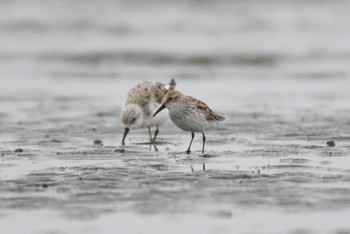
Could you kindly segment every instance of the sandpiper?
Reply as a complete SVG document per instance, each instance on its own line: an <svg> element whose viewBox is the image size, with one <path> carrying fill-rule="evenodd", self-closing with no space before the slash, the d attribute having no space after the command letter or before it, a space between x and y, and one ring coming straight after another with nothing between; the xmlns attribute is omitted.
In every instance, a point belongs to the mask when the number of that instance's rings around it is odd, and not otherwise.
<svg viewBox="0 0 350 234"><path fill-rule="evenodd" d="M182 130L191 132L192 136L189 146L186 152L189 154L192 143L196 132L202 132L203 138L202 153L204 154L205 143L206 139L204 131L209 129L215 126L219 121L223 121L225 118L221 116L216 114L203 102L192 97L184 95L177 91L170 91L163 96L162 104L153 116L155 116L161 111L165 108L169 109L169 116L173 123Z"/></svg>
<svg viewBox="0 0 350 234"><path fill-rule="evenodd" d="M152 113L158 108L162 101L162 97L168 92L175 89L176 83L173 78L168 84L163 84L159 82L144 82L134 87L129 91L124 104L121 114L121 120L125 128L124 133L122 140L122 145L126 144L125 143L125 139L130 129L138 129L146 127L148 128L150 137L150 143L154 143L159 132L159 126L165 122L167 118L166 114L162 115L157 118L152 118ZM151 127L157 127L153 139L151 132Z"/></svg>

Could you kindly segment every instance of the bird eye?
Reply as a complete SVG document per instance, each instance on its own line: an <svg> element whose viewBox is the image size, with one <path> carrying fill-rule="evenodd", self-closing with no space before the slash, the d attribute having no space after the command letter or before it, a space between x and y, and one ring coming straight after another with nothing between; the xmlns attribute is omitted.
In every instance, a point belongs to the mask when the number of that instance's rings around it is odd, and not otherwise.
<svg viewBox="0 0 350 234"><path fill-rule="evenodd" d="M136 120L136 118L133 118L132 121L133 124Z"/></svg>
<svg viewBox="0 0 350 234"><path fill-rule="evenodd" d="M172 97L168 97L168 101L171 101L172 99Z"/></svg>

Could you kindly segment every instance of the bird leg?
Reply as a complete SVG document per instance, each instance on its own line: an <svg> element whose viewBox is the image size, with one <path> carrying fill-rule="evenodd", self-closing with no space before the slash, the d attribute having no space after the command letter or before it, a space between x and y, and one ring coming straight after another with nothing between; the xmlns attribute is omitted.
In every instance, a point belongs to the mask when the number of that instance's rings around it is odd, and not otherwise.
<svg viewBox="0 0 350 234"><path fill-rule="evenodd" d="M152 142L155 143L156 138L159 133L159 130L157 126L154 136L154 137Z"/></svg>
<svg viewBox="0 0 350 234"><path fill-rule="evenodd" d="M192 137L190 143L190 144L186 152L188 154L190 154L191 151L190 150L193 140L195 135L194 132L190 132L192 133Z"/></svg>
<svg viewBox="0 0 350 234"><path fill-rule="evenodd" d="M203 141L202 150L202 154L204 154L204 151L206 139L204 132L202 132L203 136Z"/></svg>
<svg viewBox="0 0 350 234"><path fill-rule="evenodd" d="M148 127L150 139L150 143L152 143L152 140L151 129L152 128Z"/></svg>

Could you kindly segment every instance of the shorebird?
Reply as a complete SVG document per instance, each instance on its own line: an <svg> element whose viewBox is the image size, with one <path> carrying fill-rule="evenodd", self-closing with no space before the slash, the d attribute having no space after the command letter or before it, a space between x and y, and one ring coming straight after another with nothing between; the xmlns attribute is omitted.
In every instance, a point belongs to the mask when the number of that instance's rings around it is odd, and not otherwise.
<svg viewBox="0 0 350 234"><path fill-rule="evenodd" d="M162 104L152 117L154 117L161 111L166 107L169 111L169 116L173 123L182 130L191 132L192 136L189 146L186 152L188 154L191 152L190 149L196 132L202 132L203 138L202 152L204 155L204 151L206 139L204 131L209 129L217 125L219 121L223 121L225 118L221 116L216 114L203 102L199 100L189 96L184 95L177 91L170 91L163 96Z"/></svg>
<svg viewBox="0 0 350 234"><path fill-rule="evenodd" d="M144 82L132 88L128 93L122 109L121 116L121 120L124 126L124 134L122 140L122 145L125 145L125 139L130 129L138 129L147 127L149 131L150 139L150 143L154 143L159 132L159 126L163 124L166 121L167 117L166 115L162 115L157 118L152 118L152 114L162 102L162 97L168 92L175 89L176 83L173 78L168 84L163 84L159 82ZM151 127L156 127L154 138L152 138Z"/></svg>

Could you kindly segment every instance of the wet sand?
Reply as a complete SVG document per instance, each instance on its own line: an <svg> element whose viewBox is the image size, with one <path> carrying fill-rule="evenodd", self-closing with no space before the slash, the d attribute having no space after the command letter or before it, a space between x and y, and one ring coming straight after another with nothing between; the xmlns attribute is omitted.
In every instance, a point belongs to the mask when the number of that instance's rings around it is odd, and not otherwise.
<svg viewBox="0 0 350 234"><path fill-rule="evenodd" d="M241 87L235 92L226 91L236 86L237 80L223 79L217 81L209 95L198 89L198 83L205 84L211 81L203 79L190 80L178 79L178 89L192 90L192 96L199 96L228 119L207 134L206 154L201 154L201 136L194 139L192 155L185 154L191 134L178 130L170 121L160 129L159 141L156 147L148 144L148 130L131 131L124 148L120 144L123 129L119 120L122 96L126 93L125 87L140 82L103 79L98 82L101 89L97 90L94 81L53 79L44 87L27 88L27 94L6 94L1 97L1 105L9 108L1 114L1 196L1 229L19 233L20 229L14 223L22 222L21 228L29 229L29 233L84 233L88 231L110 233L120 230L124 233L153 233L160 230L164 233L231 233L235 231L243 233L330 233L338 231L350 231L350 226L345 218L350 212L349 162L350 138L349 134L348 81L341 80L309 80L301 84L299 80L287 80L269 79L262 85L251 86L254 80L239 81ZM77 81L82 89L71 94L64 88L73 86ZM247 92L260 92L254 99ZM335 147L328 146L326 141L335 141ZM91 90L90 97L84 94ZM24 152L14 152L20 148Z"/></svg>

